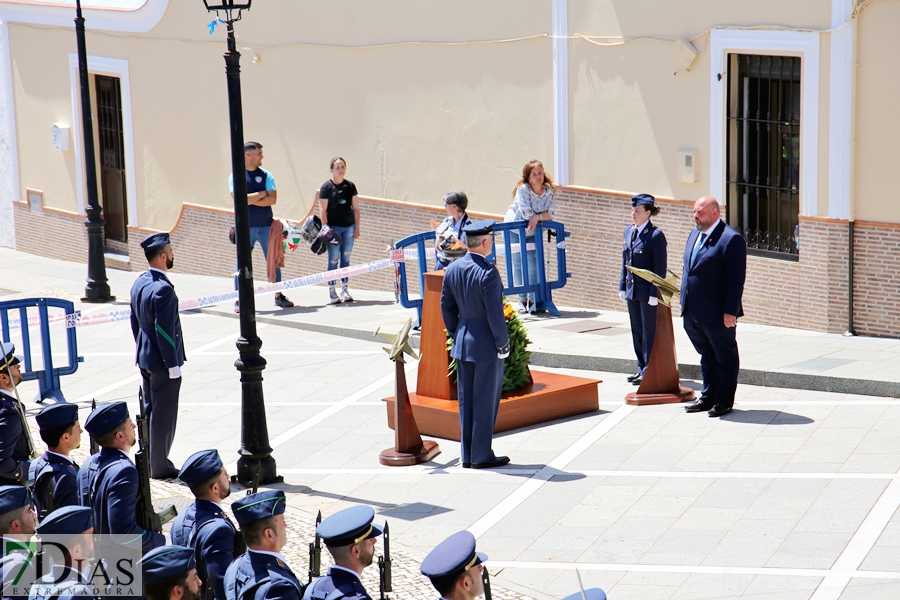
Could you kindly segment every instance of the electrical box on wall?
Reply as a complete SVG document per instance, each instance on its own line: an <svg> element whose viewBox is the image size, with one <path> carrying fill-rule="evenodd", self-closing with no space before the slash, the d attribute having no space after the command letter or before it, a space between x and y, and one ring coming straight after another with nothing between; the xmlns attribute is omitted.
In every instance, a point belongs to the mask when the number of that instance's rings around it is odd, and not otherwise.
<svg viewBox="0 0 900 600"><path fill-rule="evenodd" d="M69 126L64 123L54 123L51 127L53 148L58 151L68 151L69 147Z"/></svg>
<svg viewBox="0 0 900 600"><path fill-rule="evenodd" d="M699 153L694 150L690 150L681 149L677 153L676 180L681 183L697 183L699 180L699 169L697 162Z"/></svg>

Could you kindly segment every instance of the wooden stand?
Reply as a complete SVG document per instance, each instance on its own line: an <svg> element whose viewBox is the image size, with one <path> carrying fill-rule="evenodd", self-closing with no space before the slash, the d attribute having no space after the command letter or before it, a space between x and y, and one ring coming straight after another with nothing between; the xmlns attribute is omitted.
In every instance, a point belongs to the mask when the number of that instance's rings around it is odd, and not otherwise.
<svg viewBox="0 0 900 600"><path fill-rule="evenodd" d="M420 347L421 359L419 364L416 393L409 394L409 408L422 433L451 440L460 440L458 407L455 382L448 375L450 357L446 345L446 334L440 308L440 298L444 271L425 273ZM494 432L500 432L599 410L598 385L602 381L532 370L533 383L518 390L502 395ZM389 427L399 429L404 426L397 416L397 406L406 402L397 402L392 398L385 398ZM394 397L402 398L399 389Z"/></svg>
<svg viewBox="0 0 900 600"><path fill-rule="evenodd" d="M645 405L683 402L694 399L694 390L681 385L678 370L671 308L659 302L657 310L656 335L649 363L637 392L627 394L625 398L628 405Z"/></svg>
<svg viewBox="0 0 900 600"><path fill-rule="evenodd" d="M410 399L407 390L404 363L401 356L395 361L395 396L400 400L394 403L393 410L393 422L397 424L395 428L395 446L382 451L379 457L379 462L384 465L391 466L407 466L427 462L440 453L440 448L436 442L429 440L422 441L410 404Z"/></svg>

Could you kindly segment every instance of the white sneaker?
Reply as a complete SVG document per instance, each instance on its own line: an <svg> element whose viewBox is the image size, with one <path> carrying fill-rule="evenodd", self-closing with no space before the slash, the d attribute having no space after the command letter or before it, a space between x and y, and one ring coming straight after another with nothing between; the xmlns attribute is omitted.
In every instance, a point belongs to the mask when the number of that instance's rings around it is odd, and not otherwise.
<svg viewBox="0 0 900 600"><path fill-rule="evenodd" d="M335 287L331 286L329 288L329 303L332 304L340 303L341 301L337 294Z"/></svg>
<svg viewBox="0 0 900 600"><path fill-rule="evenodd" d="M353 302L353 298L349 294L347 286L342 286L340 297L342 302Z"/></svg>

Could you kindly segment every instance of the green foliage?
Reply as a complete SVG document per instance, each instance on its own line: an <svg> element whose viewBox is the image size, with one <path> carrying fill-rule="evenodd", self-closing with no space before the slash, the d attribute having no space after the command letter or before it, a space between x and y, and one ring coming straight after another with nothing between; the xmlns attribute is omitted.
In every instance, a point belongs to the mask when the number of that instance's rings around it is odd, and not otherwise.
<svg viewBox="0 0 900 600"><path fill-rule="evenodd" d="M526 349L531 343L527 336L527 331L515 311L504 297L504 314L506 318L506 324L510 339L510 354L504 361L503 392L507 392L517 390L533 382L528 365L531 352ZM448 374L455 384L457 365L456 359L451 358ZM452 348L453 340L445 329L447 336L447 350Z"/></svg>

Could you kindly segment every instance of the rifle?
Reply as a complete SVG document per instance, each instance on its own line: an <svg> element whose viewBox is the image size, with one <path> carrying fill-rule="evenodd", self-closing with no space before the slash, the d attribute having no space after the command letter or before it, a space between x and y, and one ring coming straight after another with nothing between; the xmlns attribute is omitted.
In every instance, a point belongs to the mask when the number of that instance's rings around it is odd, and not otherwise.
<svg viewBox="0 0 900 600"><path fill-rule="evenodd" d="M92 455L97 454L100 450L99 445L94 438L89 436L90 442L90 454ZM92 399L92 404L91 406L92 412L96 410L97 406L96 399Z"/></svg>
<svg viewBox="0 0 900 600"><path fill-rule="evenodd" d="M320 576L321 562L321 539L317 532L317 528L322 521L322 514L320 510L318 512L315 524L315 540L309 544L309 558L308 583L311 583L313 579Z"/></svg>
<svg viewBox="0 0 900 600"><path fill-rule="evenodd" d="M484 590L484 596L485 600L491 600L492 598L490 582L490 577L487 568L483 566L482 573L482 579Z"/></svg>
<svg viewBox="0 0 900 600"><path fill-rule="evenodd" d="M383 534L384 540L384 555L378 557L378 563L380 583L380 600L389 600L387 593L392 591L392 580L391 565L392 561L390 557L390 540L389 527L386 521Z"/></svg>
<svg viewBox="0 0 900 600"><path fill-rule="evenodd" d="M244 537L241 530L235 530L234 545L235 548L234 559L247 552L248 548ZM255 466L252 484L252 488L248 489L246 493L247 496L257 493L258 491L261 469L261 462L258 461Z"/></svg>
<svg viewBox="0 0 900 600"><path fill-rule="evenodd" d="M150 482L150 462L149 418L144 415L143 390L139 387L139 416L137 420L137 426L139 437L139 450L135 456L135 464L139 474L138 487L138 499L136 507L136 520L138 525L146 530L162 533L162 525L175 518L177 511L172 503L158 513L155 511L152 501Z"/></svg>

